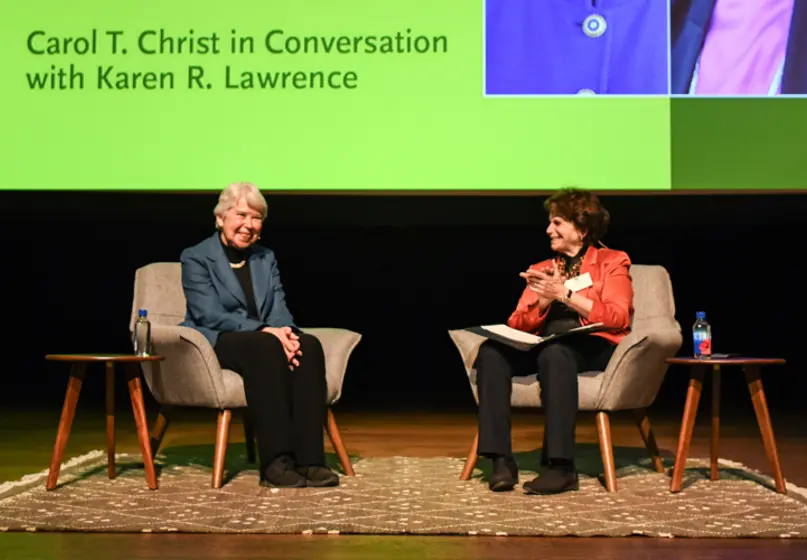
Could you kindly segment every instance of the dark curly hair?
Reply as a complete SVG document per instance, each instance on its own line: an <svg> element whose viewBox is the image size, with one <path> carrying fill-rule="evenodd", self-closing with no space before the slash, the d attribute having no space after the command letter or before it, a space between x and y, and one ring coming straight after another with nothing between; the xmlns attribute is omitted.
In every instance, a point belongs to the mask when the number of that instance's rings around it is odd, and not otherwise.
<svg viewBox="0 0 807 560"><path fill-rule="evenodd" d="M544 203L544 208L552 215L559 216L573 223L585 236L585 240L593 245L601 241L610 223L610 214L602 205L595 194L578 188L564 188L549 197Z"/></svg>

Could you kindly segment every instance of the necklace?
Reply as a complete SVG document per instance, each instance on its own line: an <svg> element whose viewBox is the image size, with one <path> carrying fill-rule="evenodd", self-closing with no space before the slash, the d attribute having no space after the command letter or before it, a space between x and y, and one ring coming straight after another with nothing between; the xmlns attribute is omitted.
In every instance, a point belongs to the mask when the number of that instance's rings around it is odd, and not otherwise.
<svg viewBox="0 0 807 560"><path fill-rule="evenodd" d="M246 258L238 263L229 263L230 267L234 269L239 269L244 267L246 263Z"/></svg>
<svg viewBox="0 0 807 560"><path fill-rule="evenodd" d="M567 273L566 266L566 261L563 257L558 257L558 268L560 275L567 278L571 278L579 276L583 258L578 259L578 260L571 268Z"/></svg>

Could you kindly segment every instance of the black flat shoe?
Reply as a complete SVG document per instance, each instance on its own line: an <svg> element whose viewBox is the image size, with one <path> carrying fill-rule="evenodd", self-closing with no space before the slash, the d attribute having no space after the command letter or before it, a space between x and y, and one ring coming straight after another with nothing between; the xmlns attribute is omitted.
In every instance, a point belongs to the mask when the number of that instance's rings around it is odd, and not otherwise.
<svg viewBox="0 0 807 560"><path fill-rule="evenodd" d="M308 487L334 487L339 485L340 480L338 475L328 468L324 466L309 466L307 467L297 467L296 472L304 478Z"/></svg>
<svg viewBox="0 0 807 560"><path fill-rule="evenodd" d="M496 492L511 491L518 482L518 471L517 466L514 460L511 456L498 456L493 459L493 471L489 481L489 490Z"/></svg>
<svg viewBox="0 0 807 560"><path fill-rule="evenodd" d="M285 454L276 458L261 470L261 474L259 482L260 486L275 488L301 488L307 486L306 478L301 475L295 470L293 459Z"/></svg>
<svg viewBox="0 0 807 560"><path fill-rule="evenodd" d="M524 484L523 487L526 494L547 495L579 490L579 480L577 472L570 469L550 467L542 470L538 477Z"/></svg>

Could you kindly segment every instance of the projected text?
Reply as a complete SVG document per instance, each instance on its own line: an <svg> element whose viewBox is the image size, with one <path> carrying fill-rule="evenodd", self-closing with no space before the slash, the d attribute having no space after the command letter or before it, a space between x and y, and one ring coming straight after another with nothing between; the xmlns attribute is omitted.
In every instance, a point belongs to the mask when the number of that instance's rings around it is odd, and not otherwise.
<svg viewBox="0 0 807 560"><path fill-rule="evenodd" d="M282 29L271 29L261 36L246 35L232 29L227 34L214 31L204 33L191 29L184 33L160 28L132 31L91 29L82 34L61 35L42 30L31 31L26 38L27 51L36 62L47 61L42 67L29 69L26 73L27 87L32 90L160 90L185 89L207 90L294 89L356 89L360 82L359 72L343 62L344 55L443 55L448 53L448 36L438 34L419 34L410 29L389 34L345 35L295 34ZM330 55L339 55L339 67L311 68L307 62L304 68L288 68L303 56L321 58ZM119 63L109 64L109 54L119 58ZM103 58L105 64L92 64L93 57ZM239 59L249 56L249 65ZM161 68L153 67L153 61L159 61ZM189 59L193 63L179 64Z"/></svg>

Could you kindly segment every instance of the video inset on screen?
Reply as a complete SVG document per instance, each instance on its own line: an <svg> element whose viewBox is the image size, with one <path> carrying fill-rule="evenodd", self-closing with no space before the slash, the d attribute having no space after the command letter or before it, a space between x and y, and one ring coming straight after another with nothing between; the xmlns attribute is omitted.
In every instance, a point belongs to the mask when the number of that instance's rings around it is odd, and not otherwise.
<svg viewBox="0 0 807 560"><path fill-rule="evenodd" d="M666 0L484 0L484 89L486 95L669 95L669 6Z"/></svg>
<svg viewBox="0 0 807 560"><path fill-rule="evenodd" d="M671 0L671 39L672 95L723 96L770 96L807 94L807 3L802 0Z"/></svg>

